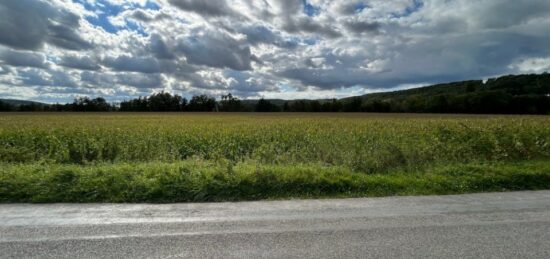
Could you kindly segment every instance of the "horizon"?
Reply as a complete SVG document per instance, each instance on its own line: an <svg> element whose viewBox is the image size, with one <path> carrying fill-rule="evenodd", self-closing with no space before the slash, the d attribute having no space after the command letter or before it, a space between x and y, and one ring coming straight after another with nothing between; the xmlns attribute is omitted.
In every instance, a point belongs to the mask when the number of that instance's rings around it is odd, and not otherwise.
<svg viewBox="0 0 550 259"><path fill-rule="evenodd" d="M339 100L349 98L358 97L370 94L395 92L407 90L435 86L433 85L423 85L421 86L408 86L396 88L380 89L374 89L367 93L360 95L355 95L332 97L320 98L314 99L305 97L284 99L282 98L266 98L262 96L256 96L244 98L240 98L234 95L238 99L242 101L256 101L261 99L270 100L296 101L303 100L311 101L320 100L328 100L335 99ZM177 95L187 99L191 99L191 97L201 95L203 95L199 93L194 95L174 93L162 90L157 92L152 92L148 95L129 97L131 98L112 101L108 102L114 104L142 97L147 97L156 94L164 92L173 95ZM44 102L37 100L30 99L26 99L4 98L0 96L0 100L25 101L35 102L40 103L51 105L52 104L63 104L63 102ZM66 102L70 103L79 98L89 98L91 99L100 97L109 100L105 96L97 95L79 95ZM217 96L205 94L206 95L213 98L217 101L220 101L222 96L226 94L233 94L230 92L222 93ZM485 81L484 79L479 81ZM454 83L452 82L446 82L449 83Z"/></svg>
<svg viewBox="0 0 550 259"><path fill-rule="evenodd" d="M287 99L277 98L265 98L262 96L253 97L249 97L245 99L241 99L236 96L233 96L242 101L256 101L261 99L270 100L295 101L303 100L308 101L325 100L329 100L334 99L338 100L350 98L359 97L371 94L382 93L389 93L409 90L436 86L440 84L446 84L463 82L468 81L482 81L484 85L489 79L496 79L500 77L511 76L520 76L518 75L509 74L507 75L502 75L497 77L493 77L485 79L473 79L461 81L453 82L445 82L432 85L413 86L405 87L382 89L374 89L370 92L360 95L355 95L335 97L319 98L315 99L311 98L291 98ZM60 104L65 104L62 102L45 102L27 99L0 98L0 100L27 101L35 102L49 105ZM162 90L158 92L153 92L148 95L141 96L137 96L126 99L112 101L108 101L109 103L114 104L119 104L123 102L142 97L146 97L150 96L154 94L165 92ZM82 98L86 97L91 99L100 97L107 100L109 99L99 95L93 96L82 95L80 96L75 96L74 99L70 100L64 103L70 103L78 98ZM202 94L191 95L181 94L169 92L166 92L171 94L180 96L188 100L195 96ZM232 93L228 92L226 93L222 93L218 96L214 96L206 94L209 98L210 97L214 98L217 102L221 101L223 95ZM537 74L522 74L525 75L539 75ZM544 72L539 74L541 75L545 74L549 72Z"/></svg>
<svg viewBox="0 0 550 259"><path fill-rule="evenodd" d="M487 0L482 2L431 0L365 1L285 0L247 1L243 0L203 1L181 0L8 0L0 3L0 65L0 98L36 101L46 103L67 103L78 97L103 97L113 103L163 91L189 98L194 95L206 94L217 99L223 94L231 93L242 100L273 99L338 99L373 93L395 91L466 80L481 80L511 74L538 74L550 71L550 38L546 30L550 25L550 2L542 0L518 1ZM24 21L20 17L34 17Z"/></svg>

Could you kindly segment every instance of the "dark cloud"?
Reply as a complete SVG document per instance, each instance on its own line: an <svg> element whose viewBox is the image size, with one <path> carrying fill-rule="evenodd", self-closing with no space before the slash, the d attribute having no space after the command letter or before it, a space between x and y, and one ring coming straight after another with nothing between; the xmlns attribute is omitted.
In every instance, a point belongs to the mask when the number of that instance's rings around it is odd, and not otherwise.
<svg viewBox="0 0 550 259"><path fill-rule="evenodd" d="M484 9L478 17L479 21L483 27L490 28L503 28L524 23L537 18L544 17L548 17L550 10L550 1L544 0L532 0L520 2L512 0L504 0L502 1L494 1L485 3Z"/></svg>
<svg viewBox="0 0 550 259"><path fill-rule="evenodd" d="M76 50L92 48L91 44L82 39L76 31L79 27L79 22L80 18L76 15L65 9L53 6L49 2L38 0L9 0L0 2L0 40L0 44L19 49L36 50L41 48L45 42L49 43L62 48Z"/></svg>
<svg viewBox="0 0 550 259"><path fill-rule="evenodd" d="M48 86L52 84L51 80L47 77L49 75L42 70L36 69L27 69L23 70L18 68L17 73L18 76L21 81L21 85L28 86Z"/></svg>
<svg viewBox="0 0 550 259"><path fill-rule="evenodd" d="M303 13L305 7L306 1L286 0L280 0L282 1L277 1L280 9L279 17L283 22L282 29L289 33L307 33L330 38L337 38L342 36L338 29L329 23L316 20L308 16Z"/></svg>
<svg viewBox="0 0 550 259"><path fill-rule="evenodd" d="M376 22L356 21L349 21L344 23L345 27L352 32L357 33L378 33L380 29L381 25L380 23Z"/></svg>
<svg viewBox="0 0 550 259"><path fill-rule="evenodd" d="M253 45L262 44L260 43L273 45L284 48L292 48L297 46L297 41L288 40L283 38L280 33L273 32L275 31L265 26L258 25L256 26L251 26L240 29L239 32L245 34L247 37L247 42Z"/></svg>
<svg viewBox="0 0 550 259"><path fill-rule="evenodd" d="M0 49L0 62L1 62L7 65L21 67L29 67L44 68L48 67L48 63L47 63L44 55L40 53L33 52L27 51L16 51L8 49Z"/></svg>
<svg viewBox="0 0 550 259"><path fill-rule="evenodd" d="M325 36L329 38L337 38L343 36L338 30L331 25L327 24L322 24L308 17L299 17L301 18L287 20L283 28L286 31L290 33L295 33L304 32L318 35Z"/></svg>
<svg viewBox="0 0 550 259"><path fill-rule="evenodd" d="M185 53L188 63L220 68L229 68L235 70L251 70L251 52L249 46L236 40L223 32L211 30L213 31L207 31L200 35L197 34L187 38L180 42L178 49Z"/></svg>
<svg viewBox="0 0 550 259"><path fill-rule="evenodd" d="M43 86L64 87L68 87L73 88L78 86L78 84L74 77L67 73L63 71L49 70L47 71L42 69L32 68L18 68L17 71L18 78L22 81L17 84L24 86Z"/></svg>
<svg viewBox="0 0 550 259"><path fill-rule="evenodd" d="M388 60L384 68L375 71L361 70L355 69L361 66L360 59L354 59L344 56L328 56L329 65L334 66L330 69L322 69L312 65L308 67L287 69L279 72L280 76L297 80L304 84L326 89L364 85L380 88L391 88L403 84L430 83L438 83L481 78L499 74L514 73L508 66L504 66L501 64L510 64L521 58L546 57L550 56L550 49L544 46L550 46L550 38L546 37L521 35L517 33L495 32L489 32L463 36L449 36L427 39L399 47L399 57ZM332 61L335 60L340 60L341 64Z"/></svg>
<svg viewBox="0 0 550 259"><path fill-rule="evenodd" d="M148 58L136 57L128 55L122 55L117 57L107 57L102 60L103 64L104 65L111 68L116 71L140 72L143 73L157 73L161 72L161 69L158 60L152 58Z"/></svg>
<svg viewBox="0 0 550 259"><path fill-rule="evenodd" d="M68 56L63 56L58 64L62 66L83 70L99 70L102 68L101 67L96 59L86 56L80 56L82 57L71 55L66 55Z"/></svg>
<svg viewBox="0 0 550 259"><path fill-rule="evenodd" d="M151 74L129 73L121 73L116 75L116 82L119 84L131 86L139 88L159 88L163 86L163 82L162 77L158 74Z"/></svg>
<svg viewBox="0 0 550 259"><path fill-rule="evenodd" d="M170 3L179 8L185 11L193 12L201 15L208 16L220 16L233 15L234 11L228 6L225 0L202 0L198 1L194 0L169 0Z"/></svg>
<svg viewBox="0 0 550 259"><path fill-rule="evenodd" d="M74 19L70 19L71 22L66 24L52 24L48 26L49 31L48 38L47 37L48 42L52 44L65 49L74 50L83 50L93 48L93 45L85 40L73 29L78 27L78 20Z"/></svg>
<svg viewBox="0 0 550 259"><path fill-rule="evenodd" d="M280 15L285 16L290 16L298 14L303 10L303 1L293 0L278 0L280 1L276 1L280 8Z"/></svg>
<svg viewBox="0 0 550 259"><path fill-rule="evenodd" d="M169 49L161 35L155 33L151 35L150 40L150 49L154 56L159 59L174 59L175 57L174 53Z"/></svg>
<svg viewBox="0 0 550 259"><path fill-rule="evenodd" d="M112 85L116 83L116 77L110 74L96 72L88 71L84 71L80 73L80 80L85 83L87 84L98 85Z"/></svg>
<svg viewBox="0 0 550 259"><path fill-rule="evenodd" d="M154 17L151 15L141 10L133 10L130 16L132 18L136 20L144 22L148 22L154 20Z"/></svg>
<svg viewBox="0 0 550 259"><path fill-rule="evenodd" d="M246 35L247 37L247 41L252 44L265 43L270 44L274 44L277 42L281 41L281 37L268 28L264 26L258 25L260 26L252 26L241 29L240 32Z"/></svg>
<svg viewBox="0 0 550 259"><path fill-rule="evenodd" d="M50 75L51 80L51 84L52 86L63 87L69 87L73 88L78 87L78 83L75 77L64 71L53 70L47 71Z"/></svg>
<svg viewBox="0 0 550 259"><path fill-rule="evenodd" d="M344 15L351 15L356 14L363 9L367 7L368 6L364 3L360 1L350 2L352 1L345 1L347 2L342 1L342 4L337 7L337 10L339 14Z"/></svg>
<svg viewBox="0 0 550 259"><path fill-rule="evenodd" d="M399 59L394 59L389 66L394 70L393 75L396 79L386 78L380 78L380 84L386 85L410 82L443 82L479 78L501 74L514 73L508 66L521 58L544 57L550 56L550 49L545 46L550 46L550 37L545 37L524 35L516 32L489 31L487 32L464 35L437 37L421 41L415 44L407 45L400 49Z"/></svg>
<svg viewBox="0 0 550 259"><path fill-rule="evenodd" d="M21 0L23 1L4 1L0 2L0 26L0 43L14 48L23 49L32 49L32 50L40 48L44 42L47 35L48 25L47 16L42 14L42 10L46 10L49 6L43 2L27 0L29 1Z"/></svg>

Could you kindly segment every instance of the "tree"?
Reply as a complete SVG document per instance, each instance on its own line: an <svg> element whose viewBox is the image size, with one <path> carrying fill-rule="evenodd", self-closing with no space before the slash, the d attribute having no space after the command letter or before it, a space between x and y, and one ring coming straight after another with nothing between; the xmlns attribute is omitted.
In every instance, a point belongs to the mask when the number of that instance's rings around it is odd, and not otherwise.
<svg viewBox="0 0 550 259"><path fill-rule="evenodd" d="M238 112L243 111L244 107L242 105L240 100L232 95L230 92L229 94L221 96L220 106L219 110L221 111L228 112Z"/></svg>
<svg viewBox="0 0 550 259"><path fill-rule="evenodd" d="M182 105L185 99L178 95L173 96L169 93L164 92L160 92L152 95L148 99L148 106L150 111L182 111Z"/></svg>
<svg viewBox="0 0 550 259"><path fill-rule="evenodd" d="M120 103L120 111L143 111L166 112L170 112L181 111L185 110L187 103L186 99L178 95L172 95L169 93L163 92L159 92L161 93L156 93L148 97L140 97L128 101L124 101Z"/></svg>
<svg viewBox="0 0 550 259"><path fill-rule="evenodd" d="M112 109L111 105L107 103L105 99L101 97L98 97L94 99L90 99L89 97L79 97L75 99L74 99L73 103L69 105L66 105L66 109L70 111L91 112L108 111Z"/></svg>
<svg viewBox="0 0 550 259"><path fill-rule="evenodd" d="M15 110L15 107L14 106L9 104L10 103L7 103L0 101L0 111L11 111Z"/></svg>
<svg viewBox="0 0 550 259"><path fill-rule="evenodd" d="M345 102L343 105L343 111L348 112L360 112L361 110L362 101L360 97L355 97L350 100Z"/></svg>
<svg viewBox="0 0 550 259"><path fill-rule="evenodd" d="M120 111L148 111L148 101L146 97L140 97L142 96L139 97L128 101L124 101L120 103Z"/></svg>
<svg viewBox="0 0 550 259"><path fill-rule="evenodd" d="M206 95L200 95L198 96L193 96L188 105L188 110L191 111L209 112L214 111L214 110L216 106L216 102L214 98L209 97Z"/></svg>
<svg viewBox="0 0 550 259"><path fill-rule="evenodd" d="M268 101L263 98L261 98L256 105L255 110L257 112L279 112L280 110L281 109L277 106Z"/></svg>
<svg viewBox="0 0 550 259"><path fill-rule="evenodd" d="M28 104L24 104L20 105L17 107L18 111L30 112L37 111L44 111L44 107L45 108L43 105L35 103L32 103Z"/></svg>
<svg viewBox="0 0 550 259"><path fill-rule="evenodd" d="M308 111L311 112L320 112L321 110L321 105L319 101L315 100L311 101L309 103Z"/></svg>

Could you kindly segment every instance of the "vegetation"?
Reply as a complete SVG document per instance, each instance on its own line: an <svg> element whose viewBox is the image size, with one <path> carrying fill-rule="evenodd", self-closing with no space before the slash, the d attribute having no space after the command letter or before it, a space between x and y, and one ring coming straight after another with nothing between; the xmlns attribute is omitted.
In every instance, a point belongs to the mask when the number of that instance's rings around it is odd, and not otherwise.
<svg viewBox="0 0 550 259"><path fill-rule="evenodd" d="M431 86L427 87L389 93L383 93L368 95L361 97L361 111L374 112L416 112L439 113L471 113L510 114L550 114L550 74L546 73L539 75L506 76L494 79L490 79L486 82L480 81L469 81Z"/></svg>
<svg viewBox="0 0 550 259"><path fill-rule="evenodd" d="M230 93L227 95L223 95L219 104L219 111L226 112L238 112L245 111L245 108L239 99L235 97Z"/></svg>
<svg viewBox="0 0 550 259"><path fill-rule="evenodd" d="M233 112L343 112L416 113L454 113L477 114L550 114L550 73L536 75L506 76L486 81L468 81L437 85L407 90L385 93L378 93L338 100L295 100L291 101L262 99L258 100L246 100L242 101L230 94L223 95L218 103L214 98L205 95L193 96L190 101L180 96L162 92L154 94L148 97L141 97L118 104L109 104L101 97L93 99L84 97L76 99L73 103L62 105L58 104L52 105L33 103L26 103L18 105L0 101L0 111L135 111L162 112L191 111L210 112L214 111Z"/></svg>
<svg viewBox="0 0 550 259"><path fill-rule="evenodd" d="M154 94L146 98L142 98L142 97L128 101L125 101L120 104L120 111L145 111L168 112L183 111L187 104L187 100L177 95L172 96L171 94L162 92L160 93Z"/></svg>
<svg viewBox="0 0 550 259"><path fill-rule="evenodd" d="M406 195L413 194L437 194L550 188L550 117L540 116L393 115L369 114L292 114L274 113L262 114L100 113L78 114L30 113L26 114L6 113L0 115L0 201L5 202L144 202L209 201L301 197Z"/></svg>
<svg viewBox="0 0 550 259"><path fill-rule="evenodd" d="M262 98L257 103L255 107L255 111L258 112L279 112L280 110L280 108L267 100L266 100Z"/></svg>
<svg viewBox="0 0 550 259"><path fill-rule="evenodd" d="M0 202L170 202L225 201L285 198L350 197L405 195L454 194L469 192L484 192L493 191L550 189L550 161L541 161L510 163L466 164L430 167L416 172L397 171L385 173L370 174L358 173L342 167L329 167L318 165L258 165L251 163L239 163L234 166L202 160L188 161L172 163L148 163L96 164L87 166L30 164L8 165L0 169Z"/></svg>

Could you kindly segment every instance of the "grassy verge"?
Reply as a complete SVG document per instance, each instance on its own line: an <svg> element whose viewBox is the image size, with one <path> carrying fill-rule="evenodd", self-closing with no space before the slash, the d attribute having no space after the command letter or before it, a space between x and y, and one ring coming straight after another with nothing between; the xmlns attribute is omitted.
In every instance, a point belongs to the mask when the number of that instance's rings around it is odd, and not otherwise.
<svg viewBox="0 0 550 259"><path fill-rule="evenodd" d="M26 163L22 164L0 164L0 202L179 202L202 201L225 201L290 198L337 197L349 197L409 195L450 194L475 192L550 189L550 161L497 162L437 165L416 169L396 169L385 173L371 174L354 172L347 168L338 166L328 167L317 164L273 165L263 165L253 162L232 163L212 162L201 160L185 160L180 162L170 163L157 162L145 163L105 163L86 165Z"/></svg>

